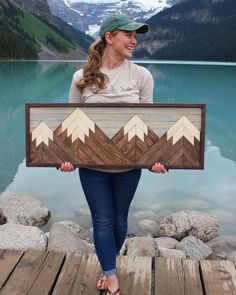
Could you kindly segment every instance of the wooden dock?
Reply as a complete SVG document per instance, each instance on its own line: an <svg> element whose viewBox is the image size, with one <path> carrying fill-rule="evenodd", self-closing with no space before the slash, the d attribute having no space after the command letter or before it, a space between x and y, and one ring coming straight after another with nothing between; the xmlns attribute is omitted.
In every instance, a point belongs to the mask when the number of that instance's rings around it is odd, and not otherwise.
<svg viewBox="0 0 236 295"><path fill-rule="evenodd" d="M186 259L137 257L125 256L118 257L118 274L120 282L121 295L227 295L236 295L236 263L228 261L214 261L206 260L198 262ZM97 295L101 294L95 287L98 278L100 274L99 264L95 254L64 253L54 252L26 251L25 252L5 250L0 250L0 295L21 295L25 294L36 295Z"/></svg>

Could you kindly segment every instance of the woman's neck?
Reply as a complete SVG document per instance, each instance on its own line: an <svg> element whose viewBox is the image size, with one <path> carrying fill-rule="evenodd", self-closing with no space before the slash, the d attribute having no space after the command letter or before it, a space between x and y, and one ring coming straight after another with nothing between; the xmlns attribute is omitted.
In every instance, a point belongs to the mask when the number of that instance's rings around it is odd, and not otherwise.
<svg viewBox="0 0 236 295"><path fill-rule="evenodd" d="M124 58L119 57L118 59L118 57L111 54L109 54L109 52L105 50L102 57L102 67L103 69L107 69L111 70L118 67L124 62Z"/></svg>

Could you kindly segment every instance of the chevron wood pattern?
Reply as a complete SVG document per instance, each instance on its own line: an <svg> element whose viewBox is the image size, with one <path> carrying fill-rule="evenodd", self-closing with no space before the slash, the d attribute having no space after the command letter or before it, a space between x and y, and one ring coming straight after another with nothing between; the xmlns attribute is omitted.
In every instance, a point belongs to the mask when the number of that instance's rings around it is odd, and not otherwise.
<svg viewBox="0 0 236 295"><path fill-rule="evenodd" d="M170 169L203 169L204 165L205 110L205 105L179 105L137 104L133 105L107 104L92 105L84 104L26 104L26 160L27 166L39 167L44 166L58 166L65 161L69 161L77 166L95 168L149 168L156 162L160 162Z"/></svg>

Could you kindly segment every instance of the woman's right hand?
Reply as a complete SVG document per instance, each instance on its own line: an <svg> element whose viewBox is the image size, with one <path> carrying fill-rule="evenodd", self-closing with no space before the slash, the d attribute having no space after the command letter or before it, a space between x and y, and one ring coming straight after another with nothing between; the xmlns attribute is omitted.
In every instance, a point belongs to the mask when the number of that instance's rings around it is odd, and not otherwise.
<svg viewBox="0 0 236 295"><path fill-rule="evenodd" d="M63 172L70 172L75 170L75 168L73 164L69 162L63 162L60 167L60 171Z"/></svg>

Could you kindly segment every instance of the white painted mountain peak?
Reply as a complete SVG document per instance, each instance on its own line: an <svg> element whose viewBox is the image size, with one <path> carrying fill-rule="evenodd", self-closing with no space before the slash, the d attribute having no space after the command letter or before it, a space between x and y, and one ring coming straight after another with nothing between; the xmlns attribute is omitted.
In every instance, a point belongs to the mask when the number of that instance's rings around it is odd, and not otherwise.
<svg viewBox="0 0 236 295"><path fill-rule="evenodd" d="M200 132L191 122L186 116L182 116L167 132L167 140L169 140L172 136L173 138L173 145L180 139L184 136L193 146L194 144L194 138L195 138L200 141Z"/></svg>
<svg viewBox="0 0 236 295"><path fill-rule="evenodd" d="M36 147L40 145L43 141L48 147L49 143L49 139L51 139L53 142L53 131L43 122L41 122L32 132L32 141L36 139Z"/></svg>
<svg viewBox="0 0 236 295"><path fill-rule="evenodd" d="M89 136L89 130L95 132L95 125L93 121L79 108L76 108L62 123L62 132L66 130L67 130L67 136L73 135L72 136L72 142L73 142L78 138L83 142L85 142L85 135Z"/></svg>
<svg viewBox="0 0 236 295"><path fill-rule="evenodd" d="M143 142L144 140L144 134L148 135L148 126L144 123L142 119L139 118L139 116L135 115L125 124L124 129L124 134L125 136L128 132L128 141L130 141L135 135L141 139Z"/></svg>

